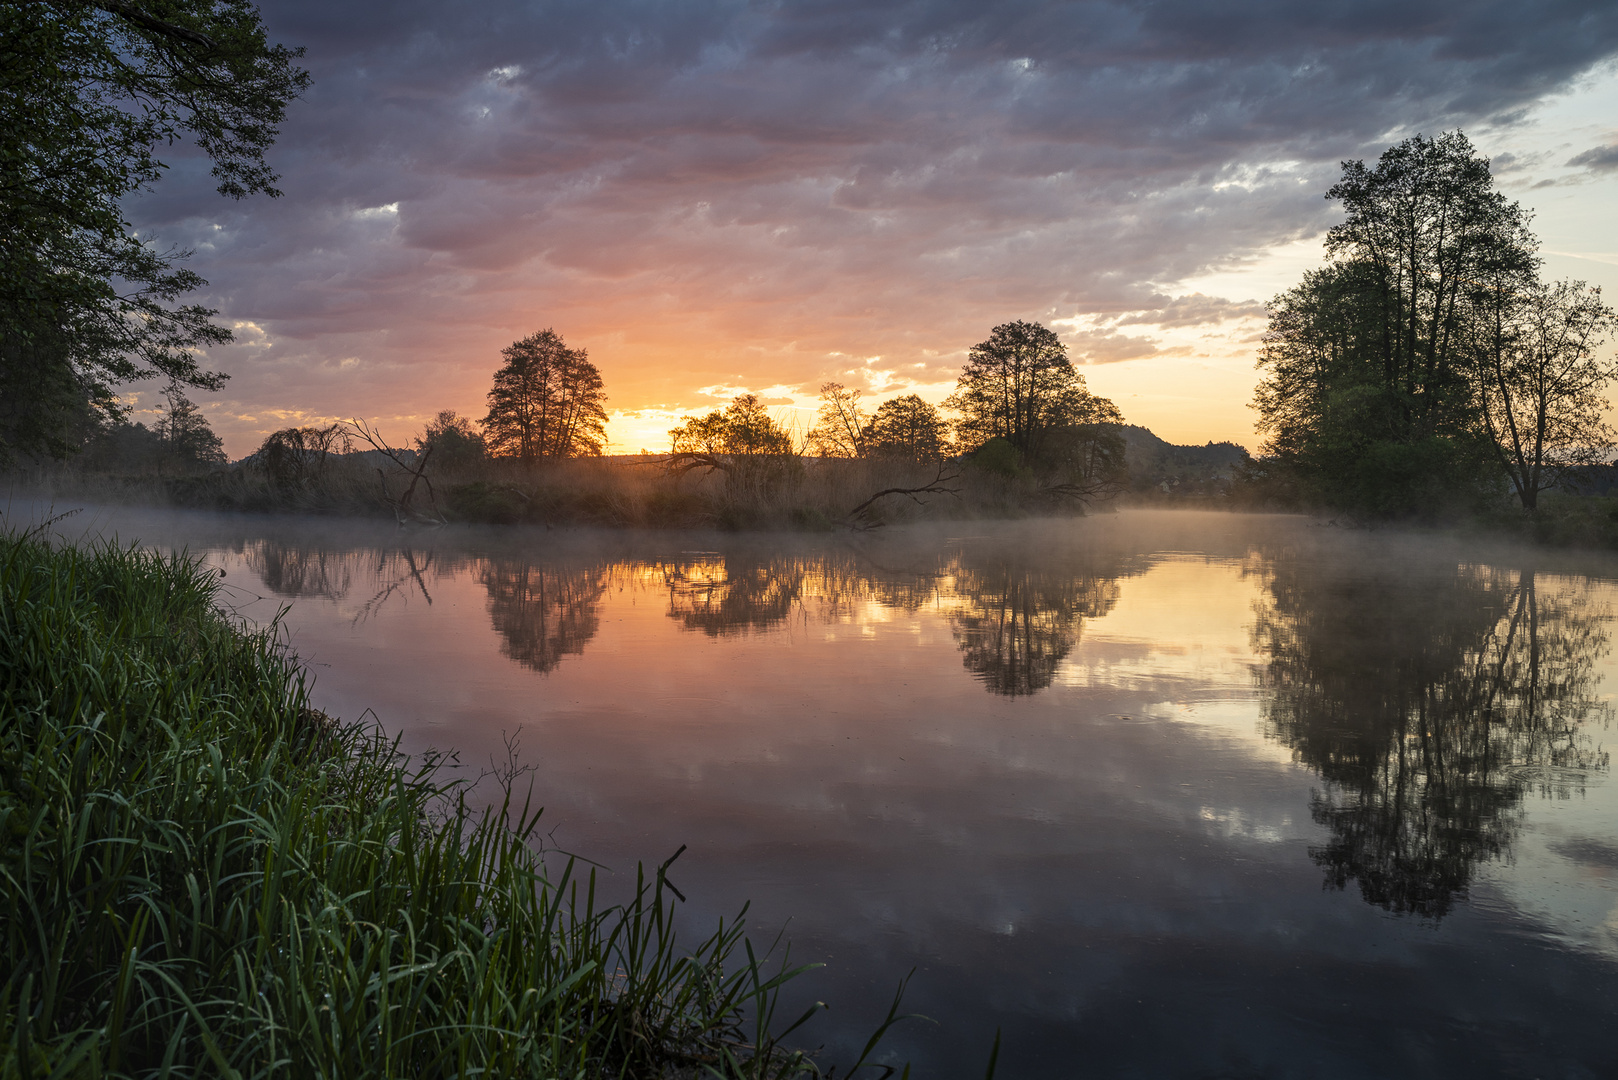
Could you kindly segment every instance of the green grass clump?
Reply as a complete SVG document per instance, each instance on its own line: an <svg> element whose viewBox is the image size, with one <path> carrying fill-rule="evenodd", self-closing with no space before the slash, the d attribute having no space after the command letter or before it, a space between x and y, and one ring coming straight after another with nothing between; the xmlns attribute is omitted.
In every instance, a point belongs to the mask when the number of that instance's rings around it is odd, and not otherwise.
<svg viewBox="0 0 1618 1080"><path fill-rule="evenodd" d="M677 949L663 873L641 874L633 901L610 908L597 901L594 874L578 880L572 864L550 877L533 841L537 814L512 803L478 812L436 761L409 764L374 730L334 723L310 707L304 677L271 630L237 627L216 608L216 576L191 560L111 547L59 549L17 535L0 537L0 939L0 1078L43 1076L423 1077L794 1076L814 1069L802 1055L784 1050L768 1028L778 986L793 974L783 962L768 973L734 921L688 950Z"/></svg>

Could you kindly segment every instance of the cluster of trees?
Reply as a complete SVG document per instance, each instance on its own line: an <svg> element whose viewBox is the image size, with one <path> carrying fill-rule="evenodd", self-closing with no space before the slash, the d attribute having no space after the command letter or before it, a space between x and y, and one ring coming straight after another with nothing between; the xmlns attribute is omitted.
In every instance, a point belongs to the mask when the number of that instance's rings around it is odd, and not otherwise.
<svg viewBox="0 0 1618 1080"><path fill-rule="evenodd" d="M198 405L188 397L180 383L172 380L163 392L158 418L150 427L123 417L87 424L79 440L86 465L92 469L164 476L172 476L198 472L225 465L226 458L221 439L212 429Z"/></svg>
<svg viewBox="0 0 1618 1080"><path fill-rule="evenodd" d="M957 416L947 420L939 408L912 394L886 401L872 414L861 407L860 392L831 382L821 388L821 408L805 442L810 453L829 457L901 457L928 462L952 455L981 455L1041 473L1107 471L1115 458L1121 463L1122 443L1111 428L1123 419L1111 401L1091 394L1055 332L1039 324L1017 321L994 327L988 339L972 347L954 393L943 404Z"/></svg>
<svg viewBox="0 0 1618 1080"><path fill-rule="evenodd" d="M1117 429L1123 418L1112 402L1090 393L1055 332L1039 324L1017 321L994 327L988 339L972 348L953 394L943 404L955 418L914 394L889 399L870 412L862 403L861 391L833 382L822 385L817 419L804 437L803 450L812 455L831 458L881 458L933 463L960 456L990 470L1033 479L1046 494L1090 498L1118 491L1124 484L1124 442ZM758 398L750 393L705 416L689 418L670 432L673 454L683 466L734 469L739 456L794 454L792 435L770 416Z"/></svg>
<svg viewBox="0 0 1618 1080"><path fill-rule="evenodd" d="M1618 373L1618 365L1599 351L1618 323L1597 289L1576 281L1545 282L1527 213L1495 190L1488 163L1460 132L1408 139L1385 152L1374 168L1346 161L1341 179L1327 194L1343 206L1346 219L1327 234L1328 263L1272 302L1269 328L1259 362L1265 373L1255 397L1269 466L1297 481L1308 495L1343 507L1395 514L1450 501L1459 494L1482 498L1510 489L1527 512L1571 468L1603 461L1616 439L1606 422L1604 388Z"/></svg>

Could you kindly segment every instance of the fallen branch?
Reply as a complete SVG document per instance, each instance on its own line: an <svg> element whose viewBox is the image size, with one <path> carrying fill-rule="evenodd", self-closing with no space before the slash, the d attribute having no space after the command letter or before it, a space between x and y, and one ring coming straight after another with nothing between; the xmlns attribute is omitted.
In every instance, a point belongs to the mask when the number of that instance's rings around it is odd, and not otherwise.
<svg viewBox="0 0 1618 1080"><path fill-rule="evenodd" d="M426 450L406 461L403 452L390 447L377 429L372 428L364 419L349 420L349 426L357 436L391 461L399 468L411 476L410 482L403 494L396 498L389 492L385 472L377 467L384 498L394 510L398 524L403 525L411 518L434 525L444 525L446 521L436 502L436 495L430 479L425 474L425 467L435 447L429 445ZM431 515L413 509L412 502L419 483L425 483L431 510Z"/></svg>
<svg viewBox="0 0 1618 1080"><path fill-rule="evenodd" d="M899 487L887 488L875 493L848 513L845 518L853 525L859 517L867 513L878 500L891 495L901 495L909 498L918 505L926 505L920 496L931 494L946 494L959 498L960 487L949 486L960 479L959 474L953 473L946 475L944 463L940 462L934 479L923 485L909 488Z"/></svg>
<svg viewBox="0 0 1618 1080"><path fill-rule="evenodd" d="M1087 504L1094 500L1112 497L1120 493L1124 487L1122 481L1108 480L1078 483L1067 482L1044 485L1038 488L1038 495L1054 499L1073 499Z"/></svg>

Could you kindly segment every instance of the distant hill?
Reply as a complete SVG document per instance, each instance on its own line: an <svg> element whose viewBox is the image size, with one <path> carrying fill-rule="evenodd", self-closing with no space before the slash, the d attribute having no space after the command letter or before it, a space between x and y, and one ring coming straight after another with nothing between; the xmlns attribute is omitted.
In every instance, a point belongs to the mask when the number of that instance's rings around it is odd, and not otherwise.
<svg viewBox="0 0 1618 1080"><path fill-rule="evenodd" d="M1235 467L1248 458L1245 447L1226 441L1195 445L1171 444L1140 425L1117 425L1115 430L1124 437L1131 490L1140 493L1155 491L1166 494L1214 494L1227 491Z"/></svg>

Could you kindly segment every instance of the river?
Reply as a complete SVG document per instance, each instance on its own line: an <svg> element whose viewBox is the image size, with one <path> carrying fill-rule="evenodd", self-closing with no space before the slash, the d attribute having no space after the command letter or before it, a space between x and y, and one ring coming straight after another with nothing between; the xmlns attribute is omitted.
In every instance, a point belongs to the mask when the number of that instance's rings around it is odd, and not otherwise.
<svg viewBox="0 0 1618 1080"><path fill-rule="evenodd" d="M1611 774L1618 559L1427 536L1342 529L1297 518L1163 511L816 537L459 528L406 532L388 525L92 508L55 524L57 532L186 550L224 571L222 599L245 620L279 619L328 713L374 717L410 754L453 750L465 776L510 769L544 807L550 846L592 859L613 882L686 848L671 869L691 934L751 902L747 922L765 945L784 927L793 960L826 965L795 982L792 999L829 1001L804 1038L846 1061L912 969L903 1010L926 1015L893 1029L883 1061L914 1061L917 1077L980 1078L998 1028L1001 1077L1588 1077L1618 1075L1618 791Z"/></svg>

